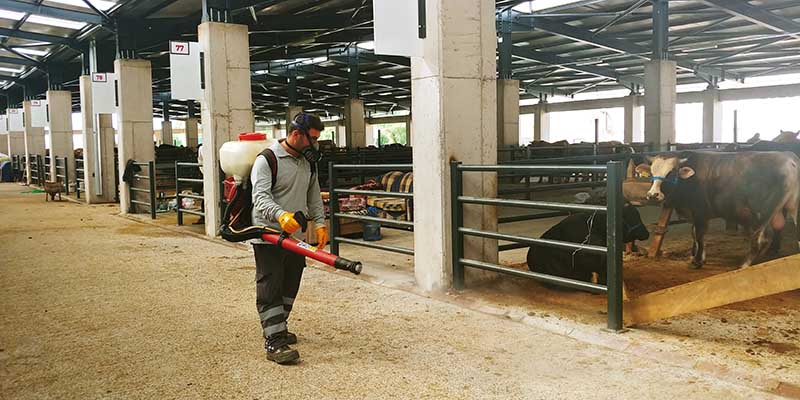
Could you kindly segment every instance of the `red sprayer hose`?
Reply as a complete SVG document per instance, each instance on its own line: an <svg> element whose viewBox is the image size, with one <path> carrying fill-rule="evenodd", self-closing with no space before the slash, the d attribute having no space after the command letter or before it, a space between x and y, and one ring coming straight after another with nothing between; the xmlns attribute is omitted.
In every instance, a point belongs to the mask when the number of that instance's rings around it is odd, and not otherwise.
<svg viewBox="0 0 800 400"><path fill-rule="evenodd" d="M289 251L321 262L337 269L347 270L354 274L360 274L362 267L362 263L346 259L316 248L307 243L296 240L290 237L284 237L277 233L265 233L261 235L263 240L277 245Z"/></svg>

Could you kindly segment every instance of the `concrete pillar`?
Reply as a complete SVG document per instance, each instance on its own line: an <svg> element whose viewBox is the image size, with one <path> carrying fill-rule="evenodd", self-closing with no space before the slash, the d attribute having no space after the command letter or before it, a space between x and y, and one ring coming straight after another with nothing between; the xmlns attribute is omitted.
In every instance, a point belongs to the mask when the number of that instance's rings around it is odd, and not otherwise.
<svg viewBox="0 0 800 400"><path fill-rule="evenodd" d="M645 142L658 144L675 143L675 107L677 98L676 85L676 62L669 60L654 60L645 62Z"/></svg>
<svg viewBox="0 0 800 400"><path fill-rule="evenodd" d="M417 284L424 290L442 290L450 286L452 278L452 251L450 173L450 160L457 160L467 164L495 164L497 159L496 54L495 3L481 0L430 0L425 3L429 29L423 45L423 58L412 57L412 109L414 132L425 132L415 139L413 150L414 176L415 207L414 212L415 276ZM464 180L464 194L474 196L495 197L497 192L496 174L467 173ZM494 207L464 206L464 224L469 227L491 231L497 229L497 214ZM466 258L496 263L498 256L496 241L467 237L464 244ZM486 274L478 270L468 269L468 280Z"/></svg>
<svg viewBox="0 0 800 400"><path fill-rule="evenodd" d="M162 121L160 134L156 141L158 145L165 144L172 145L174 144L173 139L173 134L171 121L165 121Z"/></svg>
<svg viewBox="0 0 800 400"><path fill-rule="evenodd" d="M624 103L624 143L630 144L631 142L643 140L641 128L642 124L642 114L639 102L640 97L636 95L630 95L625 98Z"/></svg>
<svg viewBox="0 0 800 400"><path fill-rule="evenodd" d="M116 59L114 63L115 73L118 79L119 105L117 115L119 131L118 157L120 174L119 188L121 213L126 215L130 208L129 185L122 180L126 163L129 159L138 162L147 162L155 160L153 131L152 92L151 64L149 60L133 59Z"/></svg>
<svg viewBox="0 0 800 400"><path fill-rule="evenodd" d="M25 146L24 131L9 131L8 136L8 146L9 156L16 155L20 156L25 154Z"/></svg>
<svg viewBox="0 0 800 400"><path fill-rule="evenodd" d="M11 153L10 151L9 134L7 133L0 133L0 152L4 153L10 157Z"/></svg>
<svg viewBox="0 0 800 400"><path fill-rule="evenodd" d="M293 129L291 123L294 117L299 113L303 112L303 106L288 106L286 113L286 118L285 129L286 133L284 137L288 136Z"/></svg>
<svg viewBox="0 0 800 400"><path fill-rule="evenodd" d="M410 117L406 119L405 124L406 132L405 137L407 146L412 146L412 128L413 122L412 124L412 120Z"/></svg>
<svg viewBox="0 0 800 400"><path fill-rule="evenodd" d="M203 145L201 148L203 160L205 227L207 236L216 237L220 222L220 211L218 205L222 196L220 189L221 176L219 170L219 149L224 142L237 140L239 133L254 131L254 119L251 102L249 45L248 34L248 26L244 25L209 22L204 22L198 26L198 36L200 45L205 51L204 66L207 79L202 106Z"/></svg>
<svg viewBox="0 0 800 400"><path fill-rule="evenodd" d="M61 158L67 157L67 168L70 179L74 176L74 166L72 132L72 115L71 91L62 91L48 90L46 94L49 110L51 145L50 157L56 157ZM56 163L54 158L52 158L50 175L55 181L56 171Z"/></svg>
<svg viewBox="0 0 800 400"><path fill-rule="evenodd" d="M364 115L364 104L363 100L357 99L347 99L344 104L344 118L346 141L346 146L353 149L366 147L368 142L366 125Z"/></svg>
<svg viewBox="0 0 800 400"><path fill-rule="evenodd" d="M185 127L186 126L185 130L187 147L195 148L199 145L198 138L198 118L191 117L186 119Z"/></svg>
<svg viewBox="0 0 800 400"><path fill-rule="evenodd" d="M718 142L722 142L723 111L718 89L714 88L710 88L703 92L703 138L702 142L707 143Z"/></svg>
<svg viewBox="0 0 800 400"><path fill-rule="evenodd" d="M32 107L30 99L23 102L24 122L24 138L25 154L29 155L28 161L25 166L26 170L27 184L31 184L31 164L36 161L33 156L37 155L44 157L46 152L44 127L34 127L32 121ZM44 177L44 172L43 171L39 173Z"/></svg>
<svg viewBox="0 0 800 400"><path fill-rule="evenodd" d="M546 102L540 101L534 109L534 141L538 141L542 140L546 141L550 140L550 117L548 111L548 107Z"/></svg>
<svg viewBox="0 0 800 400"><path fill-rule="evenodd" d="M114 159L115 135L112 119L112 114L99 114L90 118L95 127L84 123L84 177L85 191L83 195L87 204L111 203L115 201L116 190L115 171L118 167ZM80 78L90 78L86 76Z"/></svg>
<svg viewBox="0 0 800 400"><path fill-rule="evenodd" d="M347 139L346 130L344 125L341 125L341 121L337 121L336 132L337 138L336 143L337 147L344 148L342 147L347 147Z"/></svg>
<svg viewBox="0 0 800 400"><path fill-rule="evenodd" d="M497 138L498 148L513 146L519 146L519 80L502 79L497 81Z"/></svg>

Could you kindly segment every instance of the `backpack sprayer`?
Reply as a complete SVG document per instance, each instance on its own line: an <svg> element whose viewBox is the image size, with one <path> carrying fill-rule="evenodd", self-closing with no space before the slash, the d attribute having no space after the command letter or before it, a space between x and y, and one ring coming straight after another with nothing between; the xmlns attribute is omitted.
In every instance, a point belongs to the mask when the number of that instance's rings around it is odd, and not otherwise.
<svg viewBox="0 0 800 400"><path fill-rule="evenodd" d="M279 246L289 251L321 262L338 269L349 271L354 274L360 274L362 267L361 262L346 259L317 248L307 243L292 238L288 233L264 226L250 226L252 206L252 190L248 179L242 179L248 175L257 156L271 144L263 134L248 133L239 135L239 142L225 142L220 150L220 164L223 171L230 177L225 180L225 197L227 204L222 220L220 232L223 239L233 242L240 242L253 239L260 239ZM307 220L304 214L299 211L293 214L304 233L307 228Z"/></svg>

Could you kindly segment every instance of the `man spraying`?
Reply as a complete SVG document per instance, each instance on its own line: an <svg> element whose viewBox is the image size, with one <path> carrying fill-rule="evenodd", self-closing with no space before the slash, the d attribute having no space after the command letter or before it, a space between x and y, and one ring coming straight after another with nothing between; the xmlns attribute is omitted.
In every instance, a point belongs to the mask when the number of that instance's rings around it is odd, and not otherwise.
<svg viewBox="0 0 800 400"><path fill-rule="evenodd" d="M319 248L325 248L329 235L324 222L324 211L317 174L317 163L321 157L316 143L324 127L318 116L306 113L298 113L291 122L286 139L276 142L255 159L250 176L252 187L252 225L278 229L293 236L302 226L294 214L301 212L317 223L316 233ZM287 320L298 292L305 263L305 257L256 238L253 243L256 265L256 302L265 341L265 347L268 359L280 364L290 363L299 359L299 352L289 346L297 343L297 336L287 330Z"/></svg>

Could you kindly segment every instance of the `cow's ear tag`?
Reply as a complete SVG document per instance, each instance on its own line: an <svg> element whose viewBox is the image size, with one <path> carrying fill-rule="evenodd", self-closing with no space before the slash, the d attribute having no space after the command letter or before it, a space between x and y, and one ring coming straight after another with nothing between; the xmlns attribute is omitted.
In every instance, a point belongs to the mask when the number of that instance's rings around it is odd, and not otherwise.
<svg viewBox="0 0 800 400"><path fill-rule="evenodd" d="M691 167L681 167L678 172L681 179L687 179L693 176L694 176L695 172Z"/></svg>
<svg viewBox="0 0 800 400"><path fill-rule="evenodd" d="M649 178L651 174L651 170L649 165L645 164L641 164L637 166L636 165L635 171L640 177Z"/></svg>

